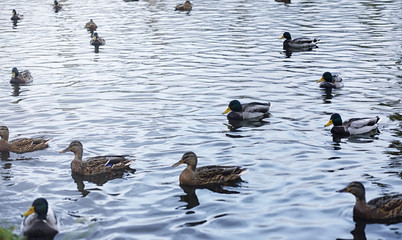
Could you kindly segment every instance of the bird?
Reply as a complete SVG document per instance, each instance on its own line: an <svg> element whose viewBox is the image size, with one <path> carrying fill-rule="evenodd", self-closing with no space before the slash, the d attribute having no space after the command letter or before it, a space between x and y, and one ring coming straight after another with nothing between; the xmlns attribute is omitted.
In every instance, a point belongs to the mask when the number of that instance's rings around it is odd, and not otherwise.
<svg viewBox="0 0 402 240"><path fill-rule="evenodd" d="M8 152L23 153L30 152L38 150L42 150L48 147L48 143L49 143L51 139L37 138L21 138L15 139L9 142L8 140L9 138L9 129L5 126L0 126L0 152Z"/></svg>
<svg viewBox="0 0 402 240"><path fill-rule="evenodd" d="M75 156L71 163L71 169L73 173L84 175L94 175L108 173L116 171L128 169L133 160L129 160L126 155L115 155L99 156L88 158L84 161L82 160L83 152L83 144L79 141L72 141L67 148L61 151L60 153L64 153L69 151L73 152Z"/></svg>
<svg viewBox="0 0 402 240"><path fill-rule="evenodd" d="M248 170L248 169L235 166L221 166L213 165L201 167L196 168L197 164L197 155L193 152L185 152L180 161L172 165L173 168L182 164L187 164L187 166L181 173L179 178L180 184L186 185L190 185L199 186L213 184L223 184L234 181L239 179L242 174Z"/></svg>
<svg viewBox="0 0 402 240"><path fill-rule="evenodd" d="M191 11L192 9L192 5L190 1L185 1L185 3L183 4L177 4L176 8L175 6L175 12L176 10L181 11Z"/></svg>
<svg viewBox="0 0 402 240"><path fill-rule="evenodd" d="M17 68L15 67L13 67L12 70L12 77L10 81L11 84L22 84L32 82L33 80L31 73L27 70L26 70L19 72Z"/></svg>
<svg viewBox="0 0 402 240"><path fill-rule="evenodd" d="M391 196L386 196L375 198L366 203L365 196L365 189L362 183L357 181L353 181L348 184L346 188L336 191L339 192L349 192L355 196L356 200L353 211L353 216L358 219L375 222L381 222L394 223L402 221L402 194L395 195Z"/></svg>
<svg viewBox="0 0 402 240"><path fill-rule="evenodd" d="M61 10L62 7L57 0L54 0L53 7L53 8L57 13L60 9Z"/></svg>
<svg viewBox="0 0 402 240"><path fill-rule="evenodd" d="M257 119L257 118L260 120L268 116L269 116L269 111L271 106L271 102L265 103L253 102L245 104L241 104L238 100L233 100L229 103L228 108L221 114L227 114L230 110L230 112L227 116L228 121L229 120L238 120Z"/></svg>
<svg viewBox="0 0 402 240"><path fill-rule="evenodd" d="M342 118L341 117L338 113L335 113L331 115L330 119L327 124L325 124L326 127L331 125L332 124L335 126L331 129L331 133L345 136L356 135L370 132L377 129L378 125L382 118L377 116L376 117L366 118L352 118L344 122L342 122Z"/></svg>
<svg viewBox="0 0 402 240"><path fill-rule="evenodd" d="M21 232L29 239L52 239L58 232L59 226L59 222L51 207L48 206L48 201L44 198L38 198L33 201L32 205L27 212L21 215L25 217L22 222L20 228Z"/></svg>
<svg viewBox="0 0 402 240"><path fill-rule="evenodd" d="M11 20L16 21L21 19L22 17L22 15L18 14L14 8L12 11L12 15Z"/></svg>
<svg viewBox="0 0 402 240"><path fill-rule="evenodd" d="M333 75L329 72L324 72L320 80L318 81L320 84L320 88L324 88L328 89L337 88L335 89L342 88L344 85L342 78L338 75Z"/></svg>
<svg viewBox="0 0 402 240"><path fill-rule="evenodd" d="M90 21L87 23L86 23L85 27L88 31L93 32L97 29L97 25L95 23L91 18Z"/></svg>
<svg viewBox="0 0 402 240"><path fill-rule="evenodd" d="M297 38L292 40L291 35L289 32L285 32L280 39L286 38L285 39L285 41L283 43L283 49L287 49L291 48L296 49L310 49L316 47L316 45L319 40L319 39L299 38Z"/></svg>
<svg viewBox="0 0 402 240"><path fill-rule="evenodd" d="M99 34L95 32L93 36L93 38L90 42L90 44L96 47L98 47L104 45L105 45L105 43L106 41L102 38L97 35Z"/></svg>

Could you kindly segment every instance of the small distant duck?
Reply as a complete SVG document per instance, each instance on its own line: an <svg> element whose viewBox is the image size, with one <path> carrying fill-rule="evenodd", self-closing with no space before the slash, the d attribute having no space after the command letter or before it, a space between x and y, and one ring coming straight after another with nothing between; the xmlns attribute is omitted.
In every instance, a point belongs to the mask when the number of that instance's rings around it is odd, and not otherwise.
<svg viewBox="0 0 402 240"><path fill-rule="evenodd" d="M51 207L48 206L48 201L44 198L38 198L33 201L32 205L29 210L22 215L25 217L21 224L20 229L23 234L30 239L52 239L58 232L59 226L59 222L54 213Z"/></svg>
<svg viewBox="0 0 402 240"><path fill-rule="evenodd" d="M12 11L12 15L11 20L16 21L16 20L20 20L22 17L22 15L18 14L14 8Z"/></svg>
<svg viewBox="0 0 402 240"><path fill-rule="evenodd" d="M5 126L0 126L0 152L8 152L23 153L30 152L38 150L42 150L48 147L48 143L49 143L51 139L35 138L21 138L15 139L9 142L8 140L9 138L9 129Z"/></svg>
<svg viewBox="0 0 402 240"><path fill-rule="evenodd" d="M341 117L338 113L333 113L329 121L325 126L329 126L332 124L335 126L331 129L331 133L336 134L347 136L368 133L372 131L377 129L378 125L378 124L381 120L381 118L377 116L376 117L366 118L352 118L344 122L342 122L342 118Z"/></svg>
<svg viewBox="0 0 402 240"><path fill-rule="evenodd" d="M62 9L62 7L57 0L54 0L53 7L53 9L57 12Z"/></svg>
<svg viewBox="0 0 402 240"><path fill-rule="evenodd" d="M105 40L97 35L99 34L95 32L93 36L93 38L90 42L90 44L96 47L98 47L104 45L105 45Z"/></svg>
<svg viewBox="0 0 402 240"><path fill-rule="evenodd" d="M183 4L178 4L175 8L175 12L176 10L181 11L191 11L192 9L192 5L190 1L185 1L185 3Z"/></svg>
<svg viewBox="0 0 402 240"><path fill-rule="evenodd" d="M228 108L221 114L225 114L230 111L230 113L226 116L230 120L238 120L257 119L261 120L262 119L268 116L269 116L269 111L271 106L271 102L265 103L253 102L245 104L241 104L238 100L232 100L229 104Z"/></svg>
<svg viewBox="0 0 402 240"><path fill-rule="evenodd" d="M61 151L60 153L64 153L68 151L73 152L75 156L71 164L71 168L73 173L84 175L93 175L107 173L121 170L128 169L130 164L135 161L127 159L125 155L119 155L99 156L88 158L84 161L82 160L83 152L83 146L81 142L77 141L72 141L67 148Z"/></svg>
<svg viewBox="0 0 402 240"><path fill-rule="evenodd" d="M95 23L91 18L90 21L87 23L86 23L85 27L88 31L93 32L97 29L97 25Z"/></svg>
<svg viewBox="0 0 402 240"><path fill-rule="evenodd" d="M33 79L30 72L27 70L25 70L21 72L20 73L16 67L15 66L12 70L12 77L10 81L11 84L21 84L28 83L32 81L33 81Z"/></svg>
<svg viewBox="0 0 402 240"><path fill-rule="evenodd" d="M316 47L316 45L319 40L319 39L299 38L293 39L293 41L289 32L285 32L281 38L280 39L286 38L285 39L285 41L283 43L283 49L295 48L296 49L310 49Z"/></svg>
<svg viewBox="0 0 402 240"><path fill-rule="evenodd" d="M355 196L356 202L353 211L354 218L374 222L381 222L394 223L402 221L402 194L397 195L380 197L373 199L366 203L365 194L365 188L361 182L354 181L348 184L346 188L336 191L339 192L347 192L351 193Z"/></svg>
<svg viewBox="0 0 402 240"><path fill-rule="evenodd" d="M338 75L333 75L329 72L325 72L322 76L320 80L318 81L320 84L320 88L324 88L329 89L334 88L339 89L337 88L342 88L344 85L342 78Z"/></svg>
<svg viewBox="0 0 402 240"><path fill-rule="evenodd" d="M236 166L221 166L213 165L196 168L197 164L197 155L193 152L186 152L179 161L171 166L174 167L178 166L182 164L187 164L187 166L181 173L179 178L180 184L187 185L194 185L198 186L212 184L224 184L228 182L234 181L239 179L241 174L247 171L247 169Z"/></svg>

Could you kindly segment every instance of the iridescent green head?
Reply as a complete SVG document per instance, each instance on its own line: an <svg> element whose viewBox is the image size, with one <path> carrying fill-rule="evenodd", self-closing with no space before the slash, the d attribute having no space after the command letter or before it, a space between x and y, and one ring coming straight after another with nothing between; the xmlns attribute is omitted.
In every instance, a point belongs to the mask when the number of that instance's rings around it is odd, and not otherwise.
<svg viewBox="0 0 402 240"><path fill-rule="evenodd" d="M18 76L19 74L19 72L17 68L15 67L13 67L12 70L12 76L13 78Z"/></svg>
<svg viewBox="0 0 402 240"><path fill-rule="evenodd" d="M342 119L340 115L336 113L335 113L333 114L332 114L330 119L328 123L324 126L330 126L332 124L335 126L341 126L342 124Z"/></svg>
<svg viewBox="0 0 402 240"><path fill-rule="evenodd" d="M332 74L329 72L325 72L322 76L320 80L317 82L321 82L325 80L327 82L331 82L332 84L333 79Z"/></svg>
<svg viewBox="0 0 402 240"><path fill-rule="evenodd" d="M291 36L289 32L284 32L283 36L279 39L281 39L286 38L284 39L291 40Z"/></svg>
<svg viewBox="0 0 402 240"><path fill-rule="evenodd" d="M242 112L242 107L241 103L237 100L232 100L229 104L227 109L222 113L225 114L230 111L241 112Z"/></svg>
<svg viewBox="0 0 402 240"><path fill-rule="evenodd" d="M37 213L38 217L38 219L41 219L46 220L48 209L48 203L46 199L42 198L36 198L32 204L32 205L28 211L23 214L23 216L28 216L33 213Z"/></svg>

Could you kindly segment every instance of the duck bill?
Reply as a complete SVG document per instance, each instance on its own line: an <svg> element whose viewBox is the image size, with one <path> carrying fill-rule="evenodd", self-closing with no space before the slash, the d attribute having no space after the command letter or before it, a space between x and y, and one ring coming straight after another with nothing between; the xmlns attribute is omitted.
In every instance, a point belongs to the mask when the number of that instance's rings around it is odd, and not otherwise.
<svg viewBox="0 0 402 240"><path fill-rule="evenodd" d="M330 119L326 125L325 123L325 127L327 127L333 124L333 121L331 120Z"/></svg>
<svg viewBox="0 0 402 240"><path fill-rule="evenodd" d="M35 212L34 207L35 206L32 206L29 208L30 209L21 215L25 217L30 215Z"/></svg>
<svg viewBox="0 0 402 240"><path fill-rule="evenodd" d="M283 34L279 39L284 39L285 38Z"/></svg>
<svg viewBox="0 0 402 240"><path fill-rule="evenodd" d="M14 71L12 74L12 77L13 79L16 75Z"/></svg>
<svg viewBox="0 0 402 240"><path fill-rule="evenodd" d="M231 112L231 108L229 107L221 114L225 114L229 112L230 110Z"/></svg>
<svg viewBox="0 0 402 240"><path fill-rule="evenodd" d="M349 192L349 189L348 188L344 188L344 189L337 190L336 192Z"/></svg>
<svg viewBox="0 0 402 240"><path fill-rule="evenodd" d="M61 153L65 153L70 150L67 148L59 152Z"/></svg>
<svg viewBox="0 0 402 240"><path fill-rule="evenodd" d="M324 77L320 77L322 78L319 80L318 79L318 83L324 81Z"/></svg>
<svg viewBox="0 0 402 240"><path fill-rule="evenodd" d="M172 165L172 167L176 167L184 163L180 160L181 161L179 161L176 163Z"/></svg>

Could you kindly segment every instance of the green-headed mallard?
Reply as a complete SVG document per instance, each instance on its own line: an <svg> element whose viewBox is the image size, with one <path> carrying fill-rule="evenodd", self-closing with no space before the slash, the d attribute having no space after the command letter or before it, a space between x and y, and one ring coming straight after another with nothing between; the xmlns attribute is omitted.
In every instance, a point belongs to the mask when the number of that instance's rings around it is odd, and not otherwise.
<svg viewBox="0 0 402 240"><path fill-rule="evenodd" d="M285 41L283 43L283 49L287 49L291 48L298 49L310 49L316 47L316 45L319 40L319 39L299 38L293 39L293 41L289 32L285 32L281 38L280 39L286 38L285 39Z"/></svg>
<svg viewBox="0 0 402 240"><path fill-rule="evenodd" d="M93 32L97 29L97 26L91 18L90 21L87 23L86 23L85 27L88 31Z"/></svg>
<svg viewBox="0 0 402 240"><path fill-rule="evenodd" d="M62 9L62 7L57 0L54 0L53 7L53 8L55 11L56 12L57 12Z"/></svg>
<svg viewBox="0 0 402 240"><path fill-rule="evenodd" d="M30 72L27 70L25 70L21 72L20 73L16 67L15 66L12 70L12 77L10 81L11 84L22 84L31 82L33 79Z"/></svg>
<svg viewBox="0 0 402 240"><path fill-rule="evenodd" d="M190 1L185 1L185 3L183 4L178 4L175 8L175 12L176 10L181 11L191 11L192 9L192 5Z"/></svg>
<svg viewBox="0 0 402 240"><path fill-rule="evenodd" d="M84 175L93 175L107 173L127 169L129 168L129 166L133 161L126 158L126 155L119 155L99 156L88 158L84 161L82 160L83 152L83 146L81 142L77 141L72 141L67 148L61 151L61 153L65 153L65 152L69 151L73 152L75 156L71 164L71 169L73 173Z"/></svg>
<svg viewBox="0 0 402 240"><path fill-rule="evenodd" d="M381 120L381 118L377 116L376 117L366 118L352 118L342 123L342 119L340 115L336 113L333 113L329 121L325 126L329 126L332 124L335 126L331 129L331 133L336 134L348 136L351 135L355 135L359 134L368 133L372 131L377 129L378 125L378 124Z"/></svg>
<svg viewBox="0 0 402 240"><path fill-rule="evenodd" d="M8 140L9 138L9 131L7 127L5 126L0 126L0 152L9 152L22 153L35 151L44 149L48 147L48 144L51 139L35 138L21 138L15 139L9 142Z"/></svg>
<svg viewBox="0 0 402 240"><path fill-rule="evenodd" d="M38 198L33 201L32 205L28 211L23 214L24 218L25 217L21 224L20 228L22 233L30 239L52 239L58 233L59 223L52 209L48 206L48 202L43 198Z"/></svg>
<svg viewBox="0 0 402 240"><path fill-rule="evenodd" d="M12 15L11 20L16 21L21 19L22 17L22 15L18 14L14 8L12 11Z"/></svg>
<svg viewBox="0 0 402 240"><path fill-rule="evenodd" d="M380 197L373 199L366 203L365 194L365 189L362 183L355 181L348 184L346 188L337 191L340 192L348 192L353 194L356 198L356 202L353 211L354 218L370 221L379 222L397 222L402 221L402 194L397 195Z"/></svg>
<svg viewBox="0 0 402 240"><path fill-rule="evenodd" d="M104 45L105 45L105 40L97 35L99 34L95 32L93 35L93 39L90 42L90 44L96 47L98 47Z"/></svg>
<svg viewBox="0 0 402 240"><path fill-rule="evenodd" d="M342 78L338 75L333 75L329 72L325 72L322 76L321 78L318 82L320 83L320 87L323 88L329 89L334 88L342 88L344 85Z"/></svg>
<svg viewBox="0 0 402 240"><path fill-rule="evenodd" d="M238 100L232 100L229 104L228 108L221 114L225 114L230 111L230 113L226 116L230 120L238 120L257 119L261 120L263 118L269 116L269 110L271 106L271 102L265 103L253 102L245 104L241 104Z"/></svg>
<svg viewBox="0 0 402 240"><path fill-rule="evenodd" d="M180 175L180 184L189 185L194 185L198 186L212 184L224 184L227 182L234 181L240 178L240 175L248 169L235 166L219 166L215 165L200 167L196 168L197 162L197 157L195 153L191 152L186 152L179 161L171 166L175 167L181 164L187 164L187 166Z"/></svg>

